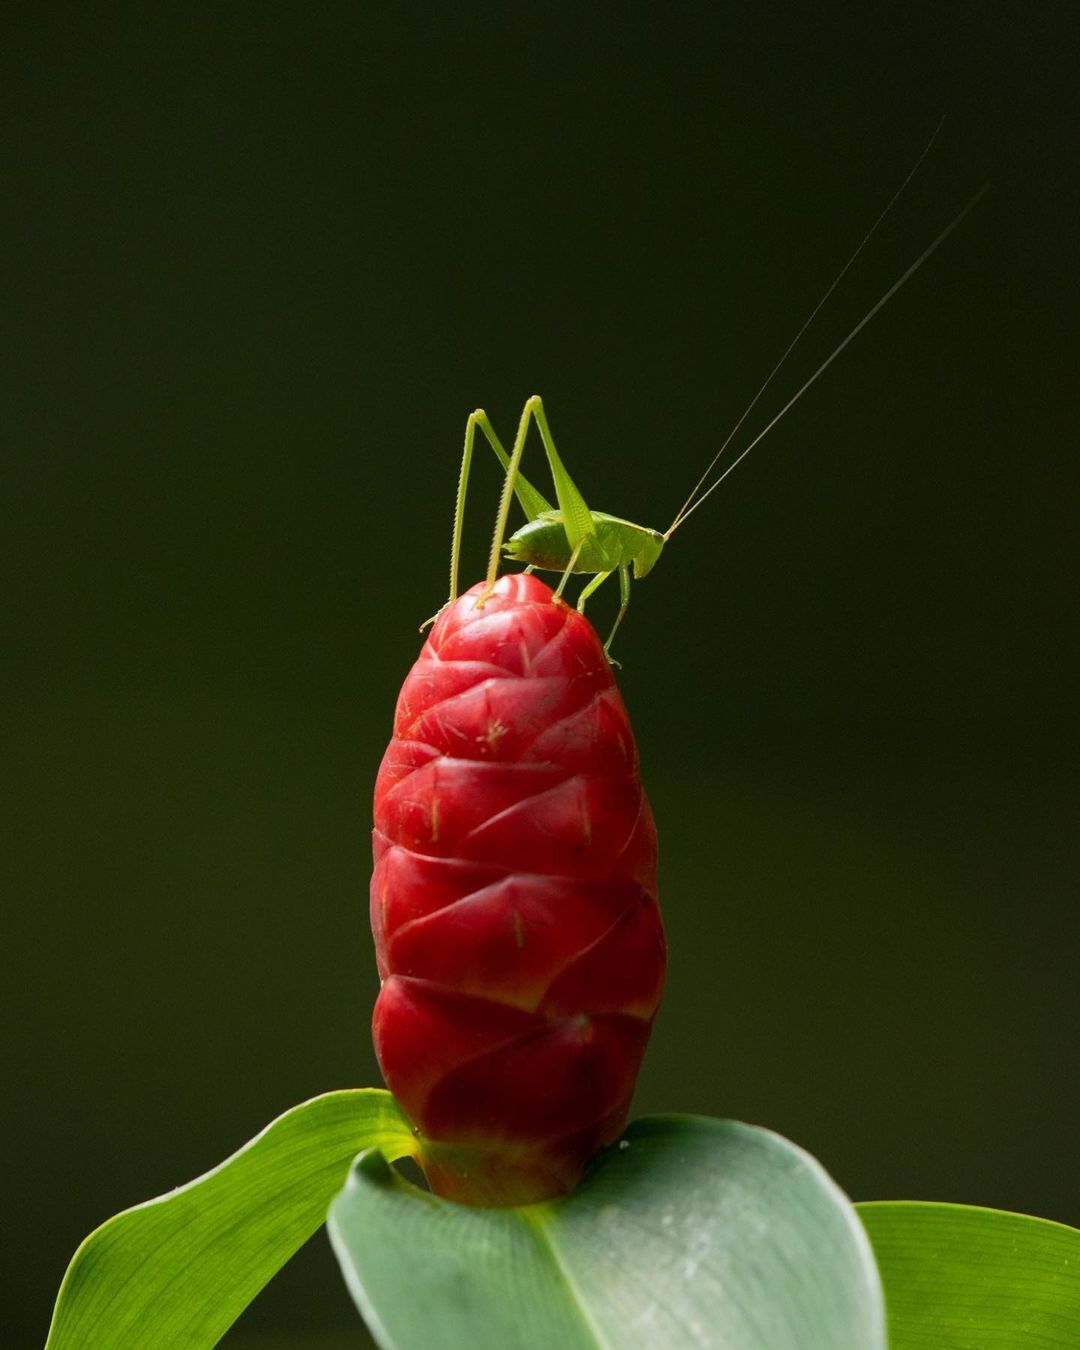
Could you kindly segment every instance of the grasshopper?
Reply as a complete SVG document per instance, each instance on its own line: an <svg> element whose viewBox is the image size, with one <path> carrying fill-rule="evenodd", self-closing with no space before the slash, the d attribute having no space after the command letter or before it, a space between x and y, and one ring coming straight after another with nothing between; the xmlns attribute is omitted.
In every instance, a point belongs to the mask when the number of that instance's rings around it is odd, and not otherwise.
<svg viewBox="0 0 1080 1350"><path fill-rule="evenodd" d="M502 556L535 569L562 573L553 599L560 600L570 576L577 573L591 576L579 595L576 608L583 613L589 597L616 571L620 582L620 608L603 647L610 661L610 646L630 604L631 580L645 578L655 566L668 540L815 382L871 320L960 224L989 188L986 183L890 287L770 421L708 487L704 485L723 454L787 358L914 175L936 137L937 130L918 160L827 290L814 307L720 447L667 529L662 532L589 507L557 452L541 398L534 394L525 404L509 455L483 409L477 409L468 416L457 492L451 552L449 605L457 598L464 510L476 431L483 434L505 472L484 588L475 603L481 608L493 589ZM535 421L552 475L557 503L554 507L523 475L520 467L530 423ZM506 538L512 497L518 500L528 522Z"/></svg>

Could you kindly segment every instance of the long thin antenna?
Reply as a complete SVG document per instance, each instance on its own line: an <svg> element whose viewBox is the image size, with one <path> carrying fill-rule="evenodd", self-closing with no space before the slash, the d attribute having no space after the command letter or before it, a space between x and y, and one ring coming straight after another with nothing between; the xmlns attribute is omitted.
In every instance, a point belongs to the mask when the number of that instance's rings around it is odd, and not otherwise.
<svg viewBox="0 0 1080 1350"><path fill-rule="evenodd" d="M665 534L665 540L698 508L816 381L871 320L960 224L987 192L990 185L986 182L958 214L882 296L864 317L752 441L693 504L680 515Z"/></svg>
<svg viewBox="0 0 1080 1350"><path fill-rule="evenodd" d="M943 116L911 169L838 274L813 308L766 378L764 382L740 416L680 508L667 532L669 536L689 511L697 493L745 421L820 311L862 252L917 172L936 140L945 120Z"/></svg>

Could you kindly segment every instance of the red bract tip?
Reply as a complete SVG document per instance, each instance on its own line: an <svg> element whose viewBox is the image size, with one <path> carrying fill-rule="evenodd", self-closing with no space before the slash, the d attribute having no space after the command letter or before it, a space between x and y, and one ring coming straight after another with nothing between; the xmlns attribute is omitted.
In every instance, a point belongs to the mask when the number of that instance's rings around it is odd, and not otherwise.
<svg viewBox="0 0 1080 1350"><path fill-rule="evenodd" d="M387 1083L420 1134L421 1162L433 1191L477 1206L530 1203L570 1191L592 1152L615 1139L623 1125L662 989L666 952L655 886L656 838L627 715L600 642L590 624L532 575L503 576L481 609L479 584L441 613L399 695L392 738L376 781L371 918L382 985L372 1020L376 1052Z"/></svg>

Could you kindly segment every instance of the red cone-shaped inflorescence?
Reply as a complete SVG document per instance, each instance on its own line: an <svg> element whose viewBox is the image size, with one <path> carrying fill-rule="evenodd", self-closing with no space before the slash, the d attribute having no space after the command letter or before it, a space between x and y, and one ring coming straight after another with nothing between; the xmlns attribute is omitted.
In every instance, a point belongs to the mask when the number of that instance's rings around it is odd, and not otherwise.
<svg viewBox="0 0 1080 1350"><path fill-rule="evenodd" d="M401 690L390 744L376 784L371 917L382 984L372 1021L376 1051L387 1083L419 1132L423 1166L433 1190L454 1200L483 1205L530 1203L572 1189L592 1152L615 1139L623 1124L662 988L666 954L655 892L656 834L639 776L633 735L604 653L591 624L532 575L504 576L482 608L476 607L479 585L442 612Z"/></svg>

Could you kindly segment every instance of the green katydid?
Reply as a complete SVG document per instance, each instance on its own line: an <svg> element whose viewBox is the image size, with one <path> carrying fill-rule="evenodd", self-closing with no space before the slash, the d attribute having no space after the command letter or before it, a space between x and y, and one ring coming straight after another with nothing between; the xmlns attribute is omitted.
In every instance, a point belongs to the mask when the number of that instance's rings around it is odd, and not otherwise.
<svg viewBox="0 0 1080 1350"><path fill-rule="evenodd" d="M481 608L495 584L501 556L526 564L526 570L539 569L562 573L553 598L559 600L572 573L582 573L591 577L580 593L576 607L583 613L588 599L607 578L618 571L620 582L620 607L603 649L610 655L611 643L630 603L631 577L643 579L655 566L668 539L740 463L962 221L989 188L985 184L893 284L769 422L707 488L701 490L714 467L790 353L883 220L931 147L929 145L827 290L810 313L705 470L666 531L661 532L603 512L591 510L566 469L556 449L541 398L534 394L525 404L511 452L507 453L483 409L477 409L468 417L457 495L451 554L451 581L449 603L456 600L465 502L476 430L480 430L506 471L484 588L475 605ZM536 423L551 471L558 505L554 507L521 473L520 465L531 421ZM511 499L515 495L527 518L528 523L506 538Z"/></svg>

